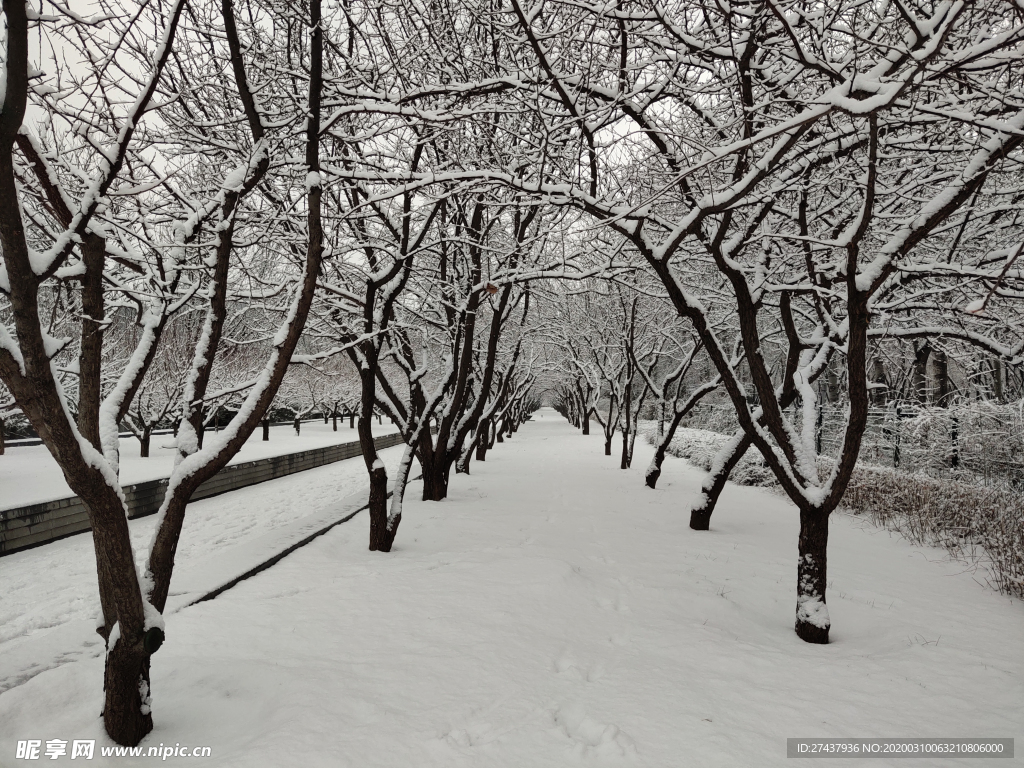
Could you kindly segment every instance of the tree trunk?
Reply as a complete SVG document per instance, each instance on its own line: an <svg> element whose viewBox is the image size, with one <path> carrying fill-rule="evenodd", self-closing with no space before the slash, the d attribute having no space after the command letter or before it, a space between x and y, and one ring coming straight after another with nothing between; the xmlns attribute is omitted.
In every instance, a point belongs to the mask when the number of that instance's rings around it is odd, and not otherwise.
<svg viewBox="0 0 1024 768"><path fill-rule="evenodd" d="M686 411L681 411L676 413L668 429L664 431L660 438L654 457L645 475L645 483L650 489L655 489L668 448L672 441L675 433L682 419L685 415Z"/></svg>
<svg viewBox="0 0 1024 768"><path fill-rule="evenodd" d="M883 362L879 357L875 357L872 364L873 369L872 374L872 383L877 385L870 390L870 396L871 402L875 405L884 406L888 399L888 389L886 385L885 371Z"/></svg>
<svg viewBox="0 0 1024 768"><path fill-rule="evenodd" d="M402 518L402 510L405 492L415 452L413 445L407 445L396 473L394 491L392 495L392 500L390 513L383 527L383 531L378 532L377 542L379 551L390 552ZM374 536L371 532L371 550L373 547Z"/></svg>
<svg viewBox="0 0 1024 768"><path fill-rule="evenodd" d="M484 418L478 428L477 442L476 447L476 459L479 461L485 461L486 453L488 449L488 442L490 434L490 419Z"/></svg>
<svg viewBox="0 0 1024 768"><path fill-rule="evenodd" d="M262 441L269 441L270 437L270 419L263 419L261 423L262 425Z"/></svg>
<svg viewBox="0 0 1024 768"><path fill-rule="evenodd" d="M293 424L296 436L300 436L301 428L301 421L299 418L295 418Z"/></svg>
<svg viewBox="0 0 1024 768"><path fill-rule="evenodd" d="M387 473L382 462L370 472L370 488L369 503L370 531L369 550L387 552L391 550L397 530L397 523L388 531L387 488Z"/></svg>
<svg viewBox="0 0 1024 768"><path fill-rule="evenodd" d="M924 405L927 401L927 363L931 350L930 346L927 342L915 350L915 358L913 366L913 380L915 396L918 403Z"/></svg>
<svg viewBox="0 0 1024 768"><path fill-rule="evenodd" d="M148 458L150 455L150 449L152 426L150 425L143 426L143 432L141 440L140 455L143 458Z"/></svg>
<svg viewBox="0 0 1024 768"><path fill-rule="evenodd" d="M351 429L355 427L355 416L354 412L350 412L349 417L349 428Z"/></svg>
<svg viewBox="0 0 1024 768"><path fill-rule="evenodd" d="M584 408L582 419L582 435L590 435L590 412L588 408Z"/></svg>
<svg viewBox="0 0 1024 768"><path fill-rule="evenodd" d="M948 407L951 393L948 369L948 358L944 351L937 349L934 354L935 394L935 401L938 406L943 407Z"/></svg>
<svg viewBox="0 0 1024 768"><path fill-rule="evenodd" d="M717 469L707 475L702 485L702 494L701 499L691 511L690 528L694 530L708 530L713 512L732 471L752 444L752 440L744 433L738 442L731 441L715 458L713 464Z"/></svg>
<svg viewBox="0 0 1024 768"><path fill-rule="evenodd" d="M609 456L611 455L612 435L606 433L605 438L605 448L604 455Z"/></svg>
<svg viewBox="0 0 1024 768"><path fill-rule="evenodd" d="M5 451L5 423L3 419L0 419L0 455L4 455Z"/></svg>
<svg viewBox="0 0 1024 768"><path fill-rule="evenodd" d="M624 470L630 468L629 443L629 430L628 427L623 430L621 435L622 439L622 445L620 461L620 469Z"/></svg>
<svg viewBox="0 0 1024 768"><path fill-rule="evenodd" d="M324 423L326 426L329 422L329 416L326 410L323 414Z"/></svg>
<svg viewBox="0 0 1024 768"><path fill-rule="evenodd" d="M145 615L142 592L137 577L123 500L100 478L96 478L93 487L82 488L79 494L89 507L93 541L97 557L97 573L104 624L98 631L108 642L104 678L105 701L103 713L105 730L116 743L135 747L153 727L149 706L149 653L144 649ZM118 630L115 643L108 643L115 624Z"/></svg>
<svg viewBox="0 0 1024 768"><path fill-rule="evenodd" d="M1005 402L1004 397L1003 374L1003 365L1001 359L995 358L990 363L992 373L993 391L996 400L1001 403Z"/></svg>
<svg viewBox="0 0 1024 768"><path fill-rule="evenodd" d="M423 501L441 501L445 499L447 495L447 478L443 467L440 462L434 462L428 467L426 464L423 468Z"/></svg>
<svg viewBox="0 0 1024 768"><path fill-rule="evenodd" d="M108 652L105 660L104 681L105 701L103 715L105 730L116 743L127 746L137 746L153 727L150 703L149 654L144 650L141 637L132 642L122 635Z"/></svg>
<svg viewBox="0 0 1024 768"><path fill-rule="evenodd" d="M800 529L798 551L798 582L795 630L798 636L807 643L827 644L830 626L830 619L826 604L828 515L814 508L800 510Z"/></svg>
<svg viewBox="0 0 1024 768"><path fill-rule="evenodd" d="M337 432L338 428L338 414L336 408L332 414L332 431Z"/></svg>

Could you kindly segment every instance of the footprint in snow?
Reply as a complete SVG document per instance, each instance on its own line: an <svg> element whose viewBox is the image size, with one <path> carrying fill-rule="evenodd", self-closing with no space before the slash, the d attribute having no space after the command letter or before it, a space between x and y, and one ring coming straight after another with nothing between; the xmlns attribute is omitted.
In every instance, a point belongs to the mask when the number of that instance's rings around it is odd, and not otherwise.
<svg viewBox="0 0 1024 768"><path fill-rule="evenodd" d="M589 665L581 663L570 654L564 653L554 661L553 668L559 674L584 682L594 682L604 676L605 672L602 664Z"/></svg>
<svg viewBox="0 0 1024 768"><path fill-rule="evenodd" d="M613 724L604 724L588 716L582 705L576 703L559 707L553 714L554 723L571 742L571 750L578 758L593 757L601 759L611 759L632 757L636 755L635 741Z"/></svg>

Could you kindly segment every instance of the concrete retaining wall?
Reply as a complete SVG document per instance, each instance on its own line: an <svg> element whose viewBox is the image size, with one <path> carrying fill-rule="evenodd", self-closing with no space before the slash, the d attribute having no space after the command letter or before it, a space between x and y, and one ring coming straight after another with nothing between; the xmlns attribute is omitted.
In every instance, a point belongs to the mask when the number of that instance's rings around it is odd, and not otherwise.
<svg viewBox="0 0 1024 768"><path fill-rule="evenodd" d="M0 556L89 530L88 511L78 496L12 509L0 510ZM227 466L211 479L201 485L193 495L191 500L199 500L266 481L362 455L358 441ZM135 484L124 488L130 518L144 517L157 511L163 499L167 483L166 478ZM379 450L403 443L400 434L395 433L375 438L375 446Z"/></svg>

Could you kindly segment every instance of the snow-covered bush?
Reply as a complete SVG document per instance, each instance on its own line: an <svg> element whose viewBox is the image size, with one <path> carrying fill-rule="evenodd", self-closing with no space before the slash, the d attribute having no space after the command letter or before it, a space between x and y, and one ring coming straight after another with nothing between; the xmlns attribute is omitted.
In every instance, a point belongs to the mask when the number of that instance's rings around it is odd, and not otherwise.
<svg viewBox="0 0 1024 768"><path fill-rule="evenodd" d="M914 543L941 546L957 559L982 565L988 570L990 583L1001 592L1024 598L1024 497L1012 491L932 478L882 467L858 465L841 504L853 512L869 514L875 523L898 532Z"/></svg>

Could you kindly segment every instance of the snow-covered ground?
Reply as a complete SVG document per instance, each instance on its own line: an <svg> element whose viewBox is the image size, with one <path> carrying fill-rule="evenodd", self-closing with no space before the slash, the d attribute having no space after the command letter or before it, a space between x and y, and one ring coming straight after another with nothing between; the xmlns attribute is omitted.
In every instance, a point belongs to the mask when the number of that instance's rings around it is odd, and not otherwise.
<svg viewBox="0 0 1024 768"><path fill-rule="evenodd" d="M357 457L191 503L186 512L167 609L173 611L244 572L366 502L367 475L363 461ZM91 535L84 533L0 558L0 693L40 672L75 658L98 655L103 644L94 629L99 608L94 550ZM142 558L148 550L155 528L156 516L129 521L136 556ZM404 448L395 446L380 453L391 472L396 467ZM0 750L0 766L4 766L5 755Z"/></svg>
<svg viewBox="0 0 1024 768"><path fill-rule="evenodd" d="M153 660L154 731L142 744L209 745L214 757L190 763L220 766L340 766L367 767L633 765L637 766L785 766L787 736L908 736L1015 737L1021 745L1024 698L1024 607L979 585L939 551L917 548L846 515L834 517L830 540L831 646L806 646L793 633L797 518L789 502L762 489L729 486L707 533L688 529L688 509L702 474L670 458L656 492L641 483L651 447L638 443L633 471L619 471L618 456L604 457L601 436L584 437L547 409L466 476L455 476L447 502L423 503L412 486L394 552L368 553L365 515L357 517L212 601L179 610L167 618L168 641ZM86 654L0 694L0 764L12 764L18 739L93 739L109 745L100 722L102 658ZM278 485L305 480L297 506L316 505L337 496L333 466L207 501L211 519L230 519L245 509L257 516ZM14 585L15 595L44 594L38 569ZM18 570L13 557L0 560L4 601ZM85 573L89 551L68 552L63 567ZM211 530L199 527L184 548L210 547ZM109 765L151 765L153 758L120 758ZM62 590L52 590L48 599L58 606ZM899 760L897 766L941 763Z"/></svg>
<svg viewBox="0 0 1024 768"><path fill-rule="evenodd" d="M0 509L7 509L74 496L45 446L13 447L0 456ZM271 428L269 442L262 441L262 430L258 427L230 464L240 463L358 440L357 430L349 428L346 419L338 421L338 432L321 422L304 422L297 437L291 425L278 425ZM120 480L126 485L169 476L172 469L175 443L172 434L152 435L150 457L141 459L139 443L135 438L122 437L120 441ZM382 425L374 425L374 435L381 435L395 431L394 425L387 421Z"/></svg>

